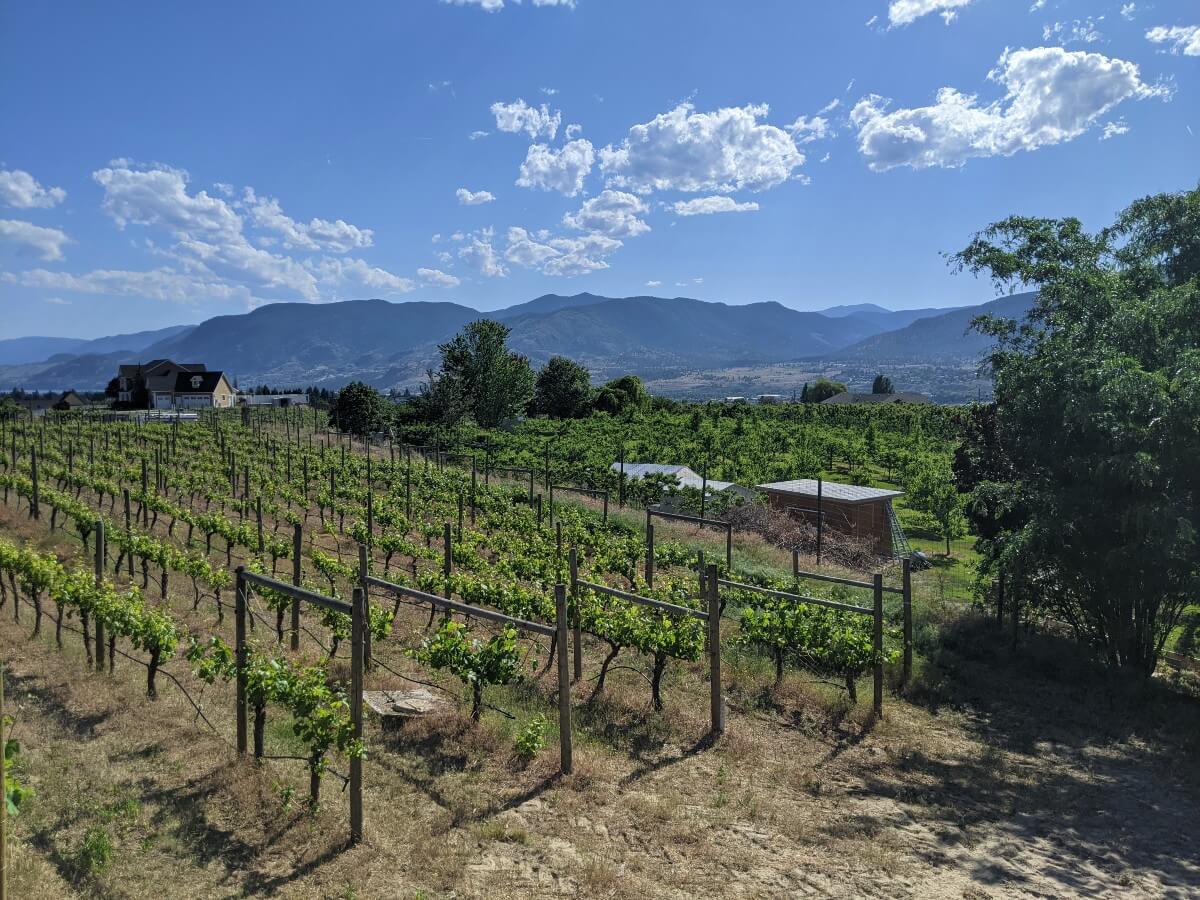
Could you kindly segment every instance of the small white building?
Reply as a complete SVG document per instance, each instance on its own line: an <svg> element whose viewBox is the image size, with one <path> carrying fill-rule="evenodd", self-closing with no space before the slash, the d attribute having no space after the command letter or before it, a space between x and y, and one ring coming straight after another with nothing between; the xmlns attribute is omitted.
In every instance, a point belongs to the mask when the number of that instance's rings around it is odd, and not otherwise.
<svg viewBox="0 0 1200 900"><path fill-rule="evenodd" d="M237 405L282 407L303 406L309 405L309 396L305 393L267 394L251 394L244 393L237 395Z"/></svg>

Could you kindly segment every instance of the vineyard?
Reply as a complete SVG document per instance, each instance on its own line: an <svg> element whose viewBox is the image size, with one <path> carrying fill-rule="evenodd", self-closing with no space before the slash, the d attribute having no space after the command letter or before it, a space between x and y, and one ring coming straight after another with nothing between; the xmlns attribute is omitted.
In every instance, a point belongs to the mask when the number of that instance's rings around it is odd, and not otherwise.
<svg viewBox="0 0 1200 900"><path fill-rule="evenodd" d="M277 412L206 415L199 424L110 422L73 417L4 424L0 478L7 535L0 535L0 629L35 654L60 653L63 665L109 683L136 680L143 698L126 713L153 721L169 706L179 728L222 745L221 766L254 760L259 785L273 785L280 814L320 823L341 854L361 843L385 847L396 829L397 790L425 794L450 816L441 831L527 804L568 803L561 791L577 795L575 818L587 816L587 788L615 766L631 787L674 760L705 772L693 787L723 810L737 761L805 731L806 703L830 711L838 745L865 728L900 729L887 714L912 675L913 607L930 605L899 563L863 572L811 572L756 534L712 534L686 523L656 523L658 537L622 508L645 500L612 483L605 458L650 451L617 419L550 433L524 426L513 434L437 435L374 444L323 430L311 415ZM788 472L903 469L914 455L944 453L952 424L928 413L888 412L861 430L821 421L796 445L772 421L731 419L728 437L705 427L660 428L666 454L713 452L712 473L751 481ZM438 713L404 723L363 713L363 691L426 691ZM459 883L444 858L412 881L444 891ZM571 885L608 885L608 870L579 861ZM523 822L510 839L505 826L475 825L499 845L522 842ZM468 839L453 857L460 865L479 850Z"/></svg>

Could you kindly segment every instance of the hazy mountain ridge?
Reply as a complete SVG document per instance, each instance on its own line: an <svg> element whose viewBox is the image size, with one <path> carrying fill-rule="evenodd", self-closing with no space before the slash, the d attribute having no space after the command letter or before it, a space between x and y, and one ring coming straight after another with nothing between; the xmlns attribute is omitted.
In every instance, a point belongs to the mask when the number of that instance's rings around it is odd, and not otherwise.
<svg viewBox="0 0 1200 900"><path fill-rule="evenodd" d="M857 367L894 360L937 364L980 357L988 339L965 333L971 319L982 312L1008 313L1028 303L1009 297L977 307L891 311L868 303L816 312L795 310L773 301L736 305L682 298L637 297L609 298L585 293L573 296L547 295L502 310L485 312L451 302L360 300L326 304L274 303L244 314L215 317L193 326L96 339L46 361L0 367L0 387L99 389L107 383L119 363L168 357L227 371L244 384L337 386L359 378L382 388L414 388L438 359L437 346L476 318L496 318L512 327L511 345L538 366L557 353L587 364L597 381L630 372L657 379L672 379L682 374L813 360L844 360ZM123 341L141 345L104 351Z"/></svg>
<svg viewBox="0 0 1200 900"><path fill-rule="evenodd" d="M978 306L960 308L917 319L904 327L875 334L841 350L836 356L840 359L880 363L897 362L940 363L980 359L994 343L991 338L972 329L971 324L976 317L983 315L1022 319L1033 304L1035 291L1001 297Z"/></svg>

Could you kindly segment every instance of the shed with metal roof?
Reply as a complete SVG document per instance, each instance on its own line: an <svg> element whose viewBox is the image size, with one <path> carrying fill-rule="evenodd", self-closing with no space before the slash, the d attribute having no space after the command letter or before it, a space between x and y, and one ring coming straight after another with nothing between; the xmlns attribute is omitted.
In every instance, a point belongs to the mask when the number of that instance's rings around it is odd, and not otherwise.
<svg viewBox="0 0 1200 900"><path fill-rule="evenodd" d="M757 485L758 489L764 492L771 507L808 522L815 527L821 522L824 528L842 533L864 542L880 555L890 557L906 555L908 545L892 505L892 499L904 495L902 491L811 479L796 479Z"/></svg>

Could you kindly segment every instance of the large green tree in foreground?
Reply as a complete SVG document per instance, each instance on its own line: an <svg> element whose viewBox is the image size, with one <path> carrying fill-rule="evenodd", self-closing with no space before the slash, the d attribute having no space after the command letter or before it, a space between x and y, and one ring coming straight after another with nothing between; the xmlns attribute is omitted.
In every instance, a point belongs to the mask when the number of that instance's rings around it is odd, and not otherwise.
<svg viewBox="0 0 1200 900"><path fill-rule="evenodd" d="M975 418L957 464L962 485L973 490L968 512L978 533L986 567L1004 569L1020 598L1069 623L1079 637L1095 645L1112 665L1152 672L1168 635L1187 603L1200 596L1200 231L1200 190L1148 197L1131 205L1111 227L1092 235L1077 221L1014 217L988 227L955 257L961 267L990 274L999 285L1035 287L1037 296L1026 322L984 319L976 325L998 339L990 361L995 375L995 411Z"/></svg>

